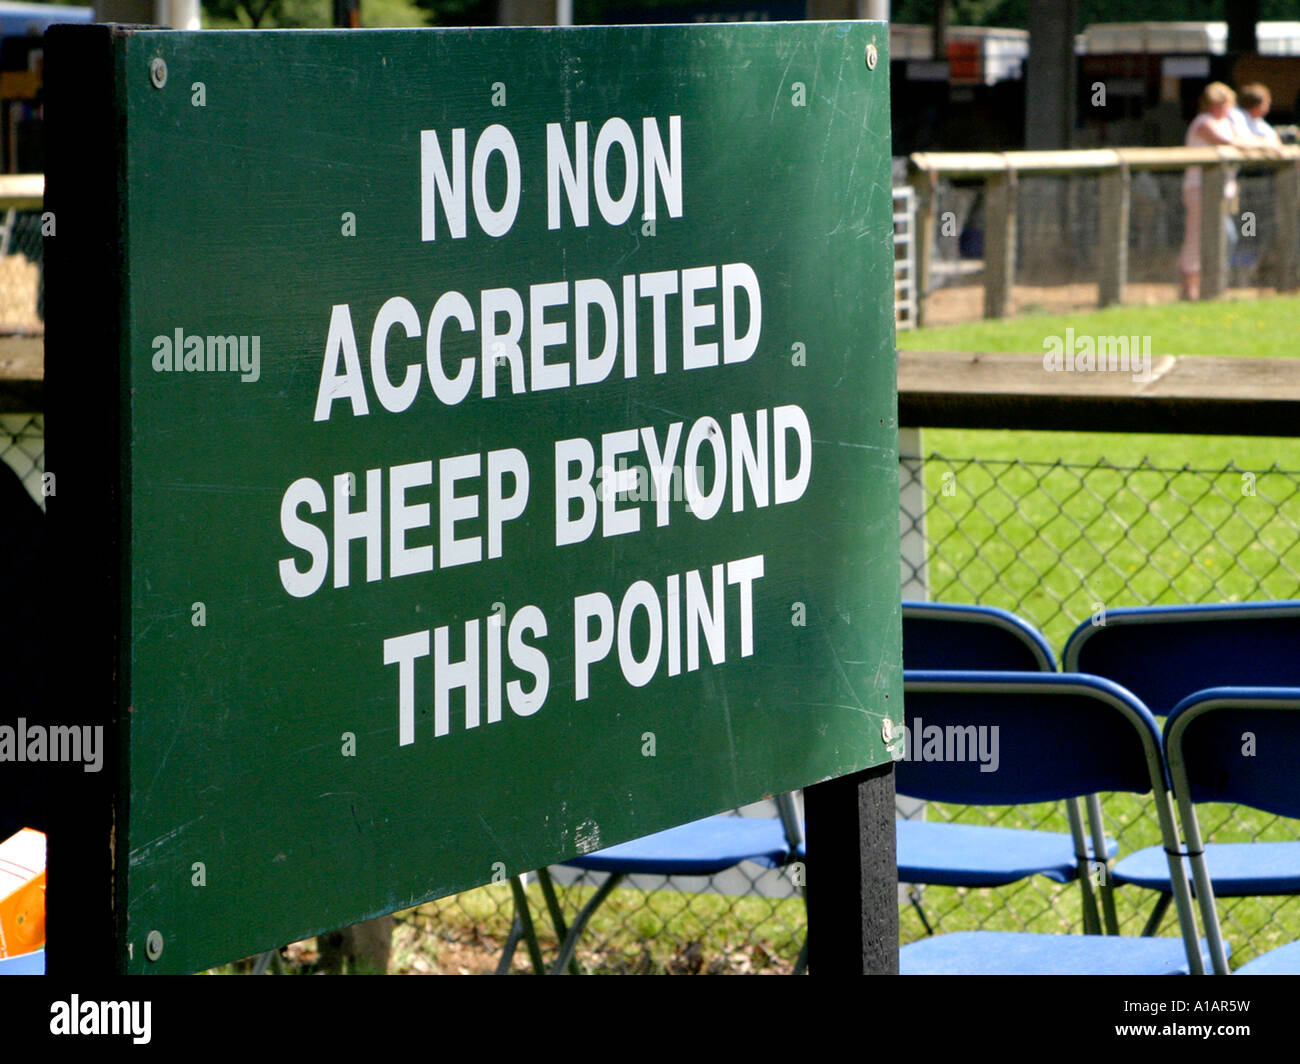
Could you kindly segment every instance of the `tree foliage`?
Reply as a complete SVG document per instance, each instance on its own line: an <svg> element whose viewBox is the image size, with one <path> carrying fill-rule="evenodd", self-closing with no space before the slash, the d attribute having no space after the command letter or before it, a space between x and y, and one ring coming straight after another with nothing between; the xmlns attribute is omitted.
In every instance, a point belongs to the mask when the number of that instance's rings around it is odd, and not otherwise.
<svg viewBox="0 0 1300 1064"><path fill-rule="evenodd" d="M209 16L224 22L259 28L270 18L270 24L278 24L278 20L275 16L280 13L284 0L203 0L202 6Z"/></svg>
<svg viewBox="0 0 1300 1064"><path fill-rule="evenodd" d="M1224 21L1230 0L1078 0L1079 30L1092 23L1148 21ZM948 0L949 25L976 25L1027 28L1029 0ZM891 17L896 23L932 23L936 0L892 0ZM1300 3L1295 0L1259 0L1261 21L1294 20L1300 18Z"/></svg>
<svg viewBox="0 0 1300 1064"><path fill-rule="evenodd" d="M412 0L414 5L427 13L429 24L437 26L473 26L496 25L498 0ZM363 6L366 0L361 0Z"/></svg>
<svg viewBox="0 0 1300 1064"><path fill-rule="evenodd" d="M1078 30L1092 23L1147 21L1224 21L1229 0L1078 0ZM252 26L318 26L330 24L331 0L202 0L203 8L214 24ZM950 25L1001 26L1027 29L1029 0L946 0ZM495 25L499 0L406 0L412 8L422 13L427 24L446 26ZM707 0L574 0L577 22L602 23L604 12L612 8L661 7L701 4ZM894 22L928 24L933 21L936 0L892 0L891 15ZM1261 21L1300 19L1300 0L1259 0ZM366 18L367 0L361 0L363 24L377 24Z"/></svg>

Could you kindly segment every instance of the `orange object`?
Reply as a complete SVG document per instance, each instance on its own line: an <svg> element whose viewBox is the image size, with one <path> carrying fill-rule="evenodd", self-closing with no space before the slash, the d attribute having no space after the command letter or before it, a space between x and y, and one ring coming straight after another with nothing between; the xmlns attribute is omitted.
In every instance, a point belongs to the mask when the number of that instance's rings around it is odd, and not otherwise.
<svg viewBox="0 0 1300 1064"><path fill-rule="evenodd" d="M0 844L0 958L28 953L45 945L46 840L44 833L25 828Z"/></svg>
<svg viewBox="0 0 1300 1064"><path fill-rule="evenodd" d="M981 44L976 40L949 40L947 44L947 55L950 71L950 77L953 84L977 84L981 81L982 63L980 50Z"/></svg>
<svg viewBox="0 0 1300 1064"><path fill-rule="evenodd" d="M6 71L0 72L0 96L7 100L12 99L35 99L41 89L41 74L37 71L25 71Z"/></svg>

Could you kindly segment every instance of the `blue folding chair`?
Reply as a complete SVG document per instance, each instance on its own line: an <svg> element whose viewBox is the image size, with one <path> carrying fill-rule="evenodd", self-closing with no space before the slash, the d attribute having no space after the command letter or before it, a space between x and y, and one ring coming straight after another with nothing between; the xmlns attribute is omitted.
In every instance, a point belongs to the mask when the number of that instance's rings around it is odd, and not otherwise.
<svg viewBox="0 0 1300 1064"><path fill-rule="evenodd" d="M1168 716L1164 733L1165 752L1189 854L1195 895L1199 904L1215 973L1228 974L1227 951L1218 922L1215 895L1291 895L1300 893L1300 842L1225 844L1204 843L1194 806L1203 802L1234 802L1283 816L1300 819L1300 688L1220 687L1202 691L1182 701ZM1300 942L1294 942L1254 959L1239 970L1238 974L1300 974Z"/></svg>
<svg viewBox="0 0 1300 1064"><path fill-rule="evenodd" d="M896 820L899 879L901 883L974 888L1006 885L1039 873L1061 884L1079 878L1083 892L1084 930L1095 933L1101 928L1092 878L1087 873L1098 851L1113 859L1117 851L1116 842L1103 838L1099 818L1092 823L1092 840L1085 840L1079 802L1071 798L1066 804L1070 833L904 819ZM903 606L903 662L906 669L1056 672L1056 660L1046 640L1033 626L1011 612L991 607L904 601ZM934 933L914 886L907 895L928 934ZM896 792L914 797L906 790L908 773L896 771ZM1108 921L1108 931L1116 931L1113 921Z"/></svg>
<svg viewBox="0 0 1300 1064"><path fill-rule="evenodd" d="M903 659L906 668L936 670L1057 671L1056 660L1048 643L1039 631L1014 613L994 607L909 601L902 602Z"/></svg>
<svg viewBox="0 0 1300 1064"><path fill-rule="evenodd" d="M538 869L537 876L561 946L549 972L577 971L573 960L578 941L594 913L627 875L654 875L713 876L748 861L773 869L803 856L803 836L793 796L785 793L776 797L778 817L714 816L666 830L563 862L564 866L606 874L607 878L567 927L547 868ZM497 972L507 971L517 941L525 940L537 972L544 969L522 885L512 880L516 918ZM795 968L798 973L806 962L806 945Z"/></svg>
<svg viewBox="0 0 1300 1064"><path fill-rule="evenodd" d="M1084 622L1071 635L1064 652L1064 669L1107 677L1134 693L1157 717L1169 714L1181 701L1196 692L1218 686L1300 686L1300 601L1263 602L1127 608L1107 611L1102 623ZM1172 900L1169 875L1160 847L1151 846L1126 857L1114 865L1112 882L1151 890L1160 894L1142 934L1155 934ZM1221 869L1220 896L1252 896L1273 890L1275 851L1268 846L1245 844L1237 850L1221 850L1219 860L1234 854L1232 869Z"/></svg>
<svg viewBox="0 0 1300 1064"><path fill-rule="evenodd" d="M1094 676L1003 672L904 671L904 689L907 713L943 730L984 729L999 745L999 770L983 773L981 763L967 759L901 762L895 769L901 787L928 800L981 804L1018 804L1060 800L1115 790L1153 795L1171 872L1180 860L1172 804L1166 784L1157 723L1140 701L1117 684ZM1187 876L1173 876L1182 939L979 931L937 935L904 946L900 952L900 970L905 974L1203 974L1207 965L1202 944L1197 940Z"/></svg>
<svg viewBox="0 0 1300 1064"><path fill-rule="evenodd" d="M1107 611L1100 623L1084 622L1071 634L1063 653L1063 670L1105 676L1136 694L1155 716L1165 716L1188 695L1213 686L1300 686L1300 601L1280 601L1124 608Z"/></svg>

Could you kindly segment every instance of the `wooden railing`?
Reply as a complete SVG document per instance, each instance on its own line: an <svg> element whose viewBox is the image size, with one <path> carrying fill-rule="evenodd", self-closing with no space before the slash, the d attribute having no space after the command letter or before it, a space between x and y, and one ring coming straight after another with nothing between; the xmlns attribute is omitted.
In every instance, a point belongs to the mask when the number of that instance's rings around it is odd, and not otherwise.
<svg viewBox="0 0 1300 1064"><path fill-rule="evenodd" d="M43 207L45 178L43 174L0 174L0 210L21 209L35 210Z"/></svg>
<svg viewBox="0 0 1300 1064"><path fill-rule="evenodd" d="M17 413L38 413L43 411L43 337L6 336L0 338L0 414ZM0 212L23 210L40 210L44 203L44 174L21 174L17 175L0 175ZM7 249L9 228L12 224L12 216L0 215L0 241Z"/></svg>
<svg viewBox="0 0 1300 1064"><path fill-rule="evenodd" d="M899 426L1026 430L1260 436L1293 436L1300 419L1300 359L1183 355L1146 358L1141 373L1105 371L1053 372L1045 368L1043 353L976 353L937 351L900 351L898 366Z"/></svg>
<svg viewBox="0 0 1300 1064"><path fill-rule="evenodd" d="M1224 225L1226 205L1223 192L1233 166L1267 167L1276 171L1278 208L1276 241L1280 256L1278 289L1300 289L1300 147L1289 145L1277 147L1137 148L991 153L915 153L910 158L910 182L917 192L918 322L926 324L936 228L937 190L940 179L978 180L984 184L986 217L984 317L999 318L1010 314L1016 251L1016 189L1021 174L1098 176L1101 190L1099 306L1122 303L1127 282L1130 181L1132 171L1181 171L1193 166L1202 167L1201 258L1200 299L1214 299L1225 291L1227 278L1227 237Z"/></svg>

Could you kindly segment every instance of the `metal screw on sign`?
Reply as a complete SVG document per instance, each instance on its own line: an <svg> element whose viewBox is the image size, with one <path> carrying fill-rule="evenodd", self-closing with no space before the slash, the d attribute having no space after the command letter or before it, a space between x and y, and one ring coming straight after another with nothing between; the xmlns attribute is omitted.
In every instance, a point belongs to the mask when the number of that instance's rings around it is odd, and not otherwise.
<svg viewBox="0 0 1300 1064"><path fill-rule="evenodd" d="M150 62L149 69L151 82L155 88L161 89L165 86L167 79L167 67L165 61L160 57L155 57Z"/></svg>
<svg viewBox="0 0 1300 1064"><path fill-rule="evenodd" d="M878 51L876 45L872 44L868 44L866 48L865 60L868 70L875 70L878 60Z"/></svg>
<svg viewBox="0 0 1300 1064"><path fill-rule="evenodd" d="M146 940L146 954L149 960L155 961L162 955L164 943L163 937L158 930L153 930L148 933Z"/></svg>

